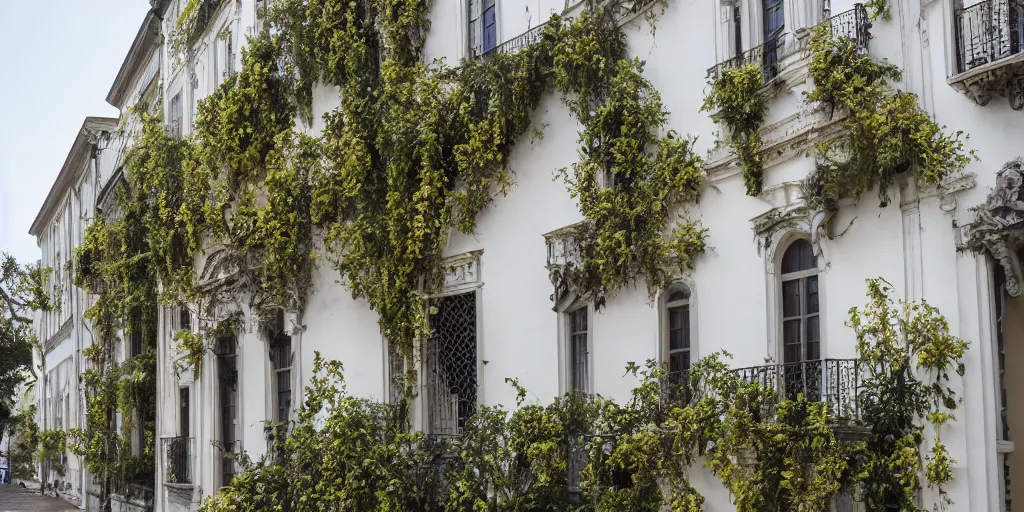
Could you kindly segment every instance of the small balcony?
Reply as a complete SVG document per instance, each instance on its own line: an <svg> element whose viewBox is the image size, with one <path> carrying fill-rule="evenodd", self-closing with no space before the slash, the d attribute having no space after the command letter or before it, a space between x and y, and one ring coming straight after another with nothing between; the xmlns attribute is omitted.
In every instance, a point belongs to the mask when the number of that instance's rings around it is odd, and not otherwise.
<svg viewBox="0 0 1024 512"><path fill-rule="evenodd" d="M821 23L829 27L833 39L837 39L847 38L852 40L859 51L867 53L871 25L870 19L863 4L857 3L854 8L830 17Z"/></svg>
<svg viewBox="0 0 1024 512"><path fill-rule="evenodd" d="M723 72L730 69L737 69L752 64L760 66L763 78L763 83L767 85L778 76L780 69L780 37L776 36L759 45L748 50L737 56L720 63L708 69L707 73L708 81L713 82L722 76Z"/></svg>
<svg viewBox="0 0 1024 512"><path fill-rule="evenodd" d="M165 465L165 482L170 484L189 485L193 484L194 438L188 437L170 437L161 439Z"/></svg>
<svg viewBox="0 0 1024 512"><path fill-rule="evenodd" d="M488 58L497 55L507 55L516 53L524 48L540 41L542 32L547 23L546 22L537 26L490 49L485 51L480 48L472 48L474 58Z"/></svg>
<svg viewBox="0 0 1024 512"><path fill-rule="evenodd" d="M987 0L955 11L955 20L958 72L963 73L1020 54L1024 40L1024 3L1019 0Z"/></svg>
<svg viewBox="0 0 1024 512"><path fill-rule="evenodd" d="M807 400L826 403L833 418L840 421L857 421L861 419L858 397L862 386L862 368L859 359L823 359L792 363L767 365L743 368L735 370L741 380L774 390L777 401L791 400L802 394ZM774 415L774 407L767 414Z"/></svg>
<svg viewBox="0 0 1024 512"><path fill-rule="evenodd" d="M994 94L1008 96L1012 109L1021 110L1024 106L1024 56L1024 0L986 0L954 11L954 25L956 41L956 75L950 78L949 84L964 93L981 105L986 105Z"/></svg>

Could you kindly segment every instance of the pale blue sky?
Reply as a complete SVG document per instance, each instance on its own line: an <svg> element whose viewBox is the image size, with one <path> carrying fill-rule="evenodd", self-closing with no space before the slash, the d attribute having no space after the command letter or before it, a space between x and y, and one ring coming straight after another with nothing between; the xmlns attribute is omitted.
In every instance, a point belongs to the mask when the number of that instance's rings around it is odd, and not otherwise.
<svg viewBox="0 0 1024 512"><path fill-rule="evenodd" d="M28 235L29 228L60 169L85 116L118 116L117 110L105 102L106 95L149 8L149 0L0 0L0 251L8 251L24 262L37 260L40 256L34 238Z"/></svg>

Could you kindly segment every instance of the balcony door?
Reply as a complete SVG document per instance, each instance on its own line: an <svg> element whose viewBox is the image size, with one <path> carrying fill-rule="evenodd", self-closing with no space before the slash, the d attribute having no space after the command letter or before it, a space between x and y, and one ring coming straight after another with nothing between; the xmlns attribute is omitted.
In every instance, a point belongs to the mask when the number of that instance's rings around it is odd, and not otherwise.
<svg viewBox="0 0 1024 512"><path fill-rule="evenodd" d="M781 268L781 312L784 392L787 398L793 398L802 393L810 400L820 400L822 368L820 349L819 279L817 262L811 243L805 239L798 239L789 246L783 256Z"/></svg>

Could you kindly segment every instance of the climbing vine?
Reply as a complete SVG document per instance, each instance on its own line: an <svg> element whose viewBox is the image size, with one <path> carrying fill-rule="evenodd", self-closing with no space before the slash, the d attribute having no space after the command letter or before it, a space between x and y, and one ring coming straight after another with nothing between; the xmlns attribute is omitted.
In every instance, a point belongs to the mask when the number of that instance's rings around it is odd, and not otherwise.
<svg viewBox="0 0 1024 512"><path fill-rule="evenodd" d="M743 170L747 195L754 196L760 195L762 188L764 165L761 154L760 129L764 122L768 111L767 98L762 90L765 84L761 65L757 62L736 67L726 67L710 81L710 91L705 99L701 110L713 113L728 129L727 141L734 149L739 163Z"/></svg>
<svg viewBox="0 0 1024 512"><path fill-rule="evenodd" d="M960 170L974 158L974 152L965 152L961 132L946 134L918 104L918 99L914 94L893 88L889 83L900 79L900 70L890 64L875 62L866 52L860 51L854 41L847 37L835 37L826 25L814 28L811 41L812 60L809 73L816 87L806 95L808 100L821 102L842 118L843 133L820 144L818 165L805 181L806 196L811 206L832 212L837 210L841 199L857 199L877 185L882 206L889 203L887 192L896 177L908 173L929 184L938 184L947 176Z"/></svg>
<svg viewBox="0 0 1024 512"><path fill-rule="evenodd" d="M869 280L867 306L852 309L849 323L858 338L859 372L866 375L859 394L848 397L861 408L860 416L837 410L838 404L788 390L776 383L776 373L757 379L730 369L727 353L714 354L696 363L684 379L669 379L660 365L652 361L626 368L641 381L623 404L602 398L567 395L545 405L524 402L527 393L514 378L506 381L518 391L517 408L483 407L469 419L460 436L434 437L409 430L406 402L383 404L347 395L340 363L315 358L314 372L295 420L289 430L273 429L272 451L258 461L243 460L244 471L228 486L206 501L201 510L446 510L531 511L548 510L615 511L702 511L704 497L690 484L689 475L700 463L722 481L740 512L786 512L828 509L838 493L865 501L869 510L919 511L913 500L922 483L940 488L951 479L953 462L937 437L924 457L919 449L925 421L939 429L952 418L957 398L949 386L951 372L961 372L966 344L950 335L944 318L928 303L893 302L885 281Z"/></svg>

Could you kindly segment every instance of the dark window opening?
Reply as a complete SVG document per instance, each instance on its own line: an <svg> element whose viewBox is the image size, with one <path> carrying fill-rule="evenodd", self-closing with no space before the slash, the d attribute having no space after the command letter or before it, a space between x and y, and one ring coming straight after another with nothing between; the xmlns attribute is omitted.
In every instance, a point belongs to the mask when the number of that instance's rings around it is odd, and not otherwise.
<svg viewBox="0 0 1024 512"><path fill-rule="evenodd" d="M220 441L222 452L221 477L221 485L228 485L234 476L235 468L233 453L237 450L237 408L238 404L237 340L233 336L218 339L217 345L218 380L220 407Z"/></svg>
<svg viewBox="0 0 1024 512"><path fill-rule="evenodd" d="M476 410L478 393L477 384L477 352L476 297L475 291L436 299L430 301L437 312L430 317L431 336L428 342L427 352L431 433L436 434L461 434L467 420Z"/></svg>

